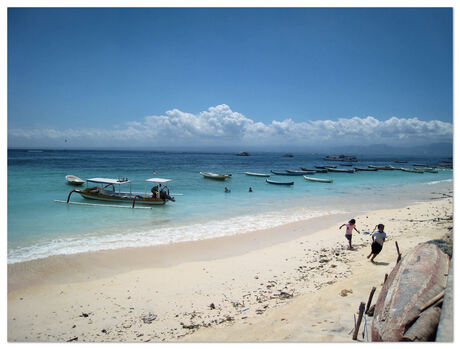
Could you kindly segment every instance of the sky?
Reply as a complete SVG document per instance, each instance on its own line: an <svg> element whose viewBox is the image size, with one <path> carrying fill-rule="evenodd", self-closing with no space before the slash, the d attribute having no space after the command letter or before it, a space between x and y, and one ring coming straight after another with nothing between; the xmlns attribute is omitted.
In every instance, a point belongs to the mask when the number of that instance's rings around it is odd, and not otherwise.
<svg viewBox="0 0 460 349"><path fill-rule="evenodd" d="M452 8L94 8L8 8L8 147L120 147L199 146L272 147L291 145L306 148L321 145L362 145L380 143L407 145L452 142L453 75Z"/></svg>

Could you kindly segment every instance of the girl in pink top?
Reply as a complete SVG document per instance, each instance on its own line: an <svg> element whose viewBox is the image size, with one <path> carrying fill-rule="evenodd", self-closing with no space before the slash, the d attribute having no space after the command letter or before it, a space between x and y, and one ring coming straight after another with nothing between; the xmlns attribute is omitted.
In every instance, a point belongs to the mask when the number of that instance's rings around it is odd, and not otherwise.
<svg viewBox="0 0 460 349"><path fill-rule="evenodd" d="M352 246L351 242L352 238L352 234L353 230L356 230L359 234L360 232L356 229L355 224L355 219L351 219L348 223L343 224L338 228L340 229L344 226L346 226L346 231L345 236L348 240L349 244L349 249L351 250L353 249Z"/></svg>

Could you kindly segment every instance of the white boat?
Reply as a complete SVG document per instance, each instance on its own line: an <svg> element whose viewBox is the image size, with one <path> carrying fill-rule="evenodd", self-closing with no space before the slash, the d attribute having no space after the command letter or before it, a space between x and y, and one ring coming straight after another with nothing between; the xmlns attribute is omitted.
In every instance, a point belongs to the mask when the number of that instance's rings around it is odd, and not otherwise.
<svg viewBox="0 0 460 349"><path fill-rule="evenodd" d="M265 177L270 177L270 174L258 173L249 172L245 172L246 175L250 176Z"/></svg>
<svg viewBox="0 0 460 349"><path fill-rule="evenodd" d="M224 180L232 176L231 174L221 174L206 172L200 172L200 174L206 178L220 180Z"/></svg>
<svg viewBox="0 0 460 349"><path fill-rule="evenodd" d="M356 171L353 169L344 169L332 168L328 168L328 171L331 172L336 172L349 173L353 173Z"/></svg>
<svg viewBox="0 0 460 349"><path fill-rule="evenodd" d="M303 176L306 180L316 182L331 183L334 181L331 179L315 178L304 176Z"/></svg>
<svg viewBox="0 0 460 349"><path fill-rule="evenodd" d="M77 186L81 185L85 183L85 181L76 176L72 175L68 175L65 177L68 183L69 184Z"/></svg>
<svg viewBox="0 0 460 349"><path fill-rule="evenodd" d="M421 168L419 169L425 172L434 173L439 173L437 172L439 171L434 168Z"/></svg>
<svg viewBox="0 0 460 349"><path fill-rule="evenodd" d="M404 168L400 168L400 170L405 172L420 173L424 173L424 171L420 169L416 169Z"/></svg>
<svg viewBox="0 0 460 349"><path fill-rule="evenodd" d="M86 180L87 186L84 190L76 189L72 190L68 195L66 203L72 203L70 200L71 194L75 192L87 199L103 201L120 202L127 202L131 204L134 209L135 204L152 205L163 205L168 201L175 201L175 199L169 195L169 188L160 186L172 181L170 179L154 178L146 179L145 192L143 193L134 193L131 189L131 181L127 179L95 178ZM148 183L152 183L156 184L151 191L147 191L147 187ZM129 192L125 191L121 191L121 185L129 185ZM116 190L116 186L118 186L118 191ZM90 184L95 186L89 186Z"/></svg>

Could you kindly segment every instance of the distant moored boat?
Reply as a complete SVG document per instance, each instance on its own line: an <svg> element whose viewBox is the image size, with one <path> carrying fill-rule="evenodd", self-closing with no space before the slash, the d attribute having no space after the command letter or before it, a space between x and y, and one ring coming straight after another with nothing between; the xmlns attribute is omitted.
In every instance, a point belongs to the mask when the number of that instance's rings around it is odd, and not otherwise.
<svg viewBox="0 0 460 349"><path fill-rule="evenodd" d="M206 178L220 180L224 180L232 176L231 174L222 174L206 172L200 172L200 174Z"/></svg>
<svg viewBox="0 0 460 349"><path fill-rule="evenodd" d="M289 186L294 184L294 182L283 182L275 181L267 179L266 178L266 182L270 184L281 185L287 185Z"/></svg>
<svg viewBox="0 0 460 349"><path fill-rule="evenodd" d="M249 172L245 172L246 175L250 176L265 177L270 177L270 174L258 173Z"/></svg>
<svg viewBox="0 0 460 349"><path fill-rule="evenodd" d="M73 175L68 175L65 177L69 185L70 184L75 186L79 186L85 183L85 181L81 179L80 178Z"/></svg>
<svg viewBox="0 0 460 349"><path fill-rule="evenodd" d="M315 178L304 176L305 179L309 181L318 182L328 183L332 183L333 181L332 179L316 178Z"/></svg>

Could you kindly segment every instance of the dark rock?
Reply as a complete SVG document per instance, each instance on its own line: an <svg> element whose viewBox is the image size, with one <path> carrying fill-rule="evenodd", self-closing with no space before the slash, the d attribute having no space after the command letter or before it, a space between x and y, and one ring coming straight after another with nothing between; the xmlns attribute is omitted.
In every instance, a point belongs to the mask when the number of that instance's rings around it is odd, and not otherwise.
<svg viewBox="0 0 460 349"><path fill-rule="evenodd" d="M215 309L215 307L214 303L211 303L209 307L211 308L209 309Z"/></svg>
<svg viewBox="0 0 460 349"><path fill-rule="evenodd" d="M145 315L141 317L142 321L147 324L149 324L153 322L155 319L156 321L157 315L149 312L148 315Z"/></svg>

